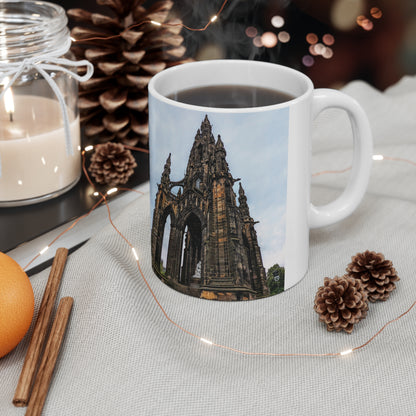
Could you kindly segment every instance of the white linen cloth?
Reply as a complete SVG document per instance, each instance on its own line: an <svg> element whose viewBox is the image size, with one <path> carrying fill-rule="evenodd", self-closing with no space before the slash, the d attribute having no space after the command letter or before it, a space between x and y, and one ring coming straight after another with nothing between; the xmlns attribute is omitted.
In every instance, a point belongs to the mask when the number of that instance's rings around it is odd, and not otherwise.
<svg viewBox="0 0 416 416"><path fill-rule="evenodd" d="M414 415L416 411L416 309L390 326L366 347L345 357L315 358L248 357L215 348L183 333L165 319L139 275L131 250L111 226L103 224L103 230L69 257L59 296L73 296L75 301L70 323L57 364L43 414L56 416L99 415L361 415ZM387 322L404 312L416 299L415 255L416 217L416 167L406 162L384 160L374 162L368 191L358 209L347 219L334 225L310 232L310 270L300 283L286 292L263 300L227 303L201 300L181 294L164 285L152 272L150 258L150 219L148 194L137 198L113 221L137 249L144 272L161 303L172 318L185 328L217 343L250 351L289 353L315 353L338 352L363 344ZM352 256L367 249L384 253L393 263L401 279L388 301L371 304L367 318L356 325L352 334L328 333L313 309L314 296L325 276L342 275ZM360 81L349 84L343 91L359 100L368 114L374 136L374 153L416 161L416 77L407 77L383 93ZM313 143L313 172L349 167L351 155L351 135L347 117L341 112L332 110L321 115L315 124ZM26 409L13 407L12 400L28 343L27 336L14 351L0 360L0 414L4 416L23 415ZM313 179L312 195L314 203L324 203L337 196L348 178L347 173L319 175ZM35 294L37 312L49 271L45 270L31 278Z"/></svg>

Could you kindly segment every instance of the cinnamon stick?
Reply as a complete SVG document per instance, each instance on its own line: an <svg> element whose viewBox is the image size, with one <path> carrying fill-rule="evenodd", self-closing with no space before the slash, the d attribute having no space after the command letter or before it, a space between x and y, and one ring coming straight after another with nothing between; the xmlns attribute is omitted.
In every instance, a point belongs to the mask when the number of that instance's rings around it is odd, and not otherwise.
<svg viewBox="0 0 416 416"><path fill-rule="evenodd" d="M29 400L30 393L43 348L46 340L47 332L51 319L53 309L57 295L69 251L65 248L58 248L56 252L48 280L44 292L37 319L25 358L21 374L17 386L13 400L13 404L18 407L26 406Z"/></svg>
<svg viewBox="0 0 416 416"><path fill-rule="evenodd" d="M64 337L73 304L73 297L63 297L60 302L58 308L46 346L33 388L26 413L26 416L37 416L41 415L47 395L55 366Z"/></svg>

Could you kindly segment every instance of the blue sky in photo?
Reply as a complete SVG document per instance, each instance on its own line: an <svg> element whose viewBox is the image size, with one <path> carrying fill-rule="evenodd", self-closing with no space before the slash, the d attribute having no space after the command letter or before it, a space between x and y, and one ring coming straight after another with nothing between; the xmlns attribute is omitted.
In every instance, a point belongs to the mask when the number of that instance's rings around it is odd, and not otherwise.
<svg viewBox="0 0 416 416"><path fill-rule="evenodd" d="M150 121L150 155L151 161L150 184L151 212L153 213L156 192L167 157L171 152L171 181L183 180L195 135L207 113L215 140L220 134L227 153L226 158L233 178L241 178L241 182L246 194L251 217L260 223L255 225L264 265L266 270L276 263L284 265L284 253L286 209L288 136L289 108L271 110L248 114L228 114L212 112L198 112L171 106L158 102L151 106ZM238 198L238 181L233 187Z"/></svg>

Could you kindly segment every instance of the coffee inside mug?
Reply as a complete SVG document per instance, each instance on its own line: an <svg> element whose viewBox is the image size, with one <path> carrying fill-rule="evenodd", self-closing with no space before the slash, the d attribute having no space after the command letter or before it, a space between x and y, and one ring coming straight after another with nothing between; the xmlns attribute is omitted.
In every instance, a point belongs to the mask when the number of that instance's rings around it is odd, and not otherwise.
<svg viewBox="0 0 416 416"><path fill-rule="evenodd" d="M231 84L229 85L215 85L202 87L190 88L189 89L177 91L167 97L182 103L199 106L218 108L247 108L267 106L283 103L291 100L295 98L294 96L274 89L245 85L237 85Z"/></svg>
<svg viewBox="0 0 416 416"><path fill-rule="evenodd" d="M207 61L207 66L201 65L199 71L191 65L183 65L169 69L169 77L156 78L153 83L155 92L166 98L188 105L203 107L230 109L251 108L282 104L302 96L313 88L312 82L303 74L284 67L276 65L252 66L250 62L226 60L216 66L214 61Z"/></svg>

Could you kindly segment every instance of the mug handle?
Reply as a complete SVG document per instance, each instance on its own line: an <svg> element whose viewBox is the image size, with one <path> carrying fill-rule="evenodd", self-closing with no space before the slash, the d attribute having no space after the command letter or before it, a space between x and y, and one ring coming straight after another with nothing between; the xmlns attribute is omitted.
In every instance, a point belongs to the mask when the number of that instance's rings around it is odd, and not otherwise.
<svg viewBox="0 0 416 416"><path fill-rule="evenodd" d="M316 206L311 203L309 213L309 224L310 228L316 228L332 224L343 219L352 213L356 208L364 196L368 184L372 160L372 135L368 119L364 111L357 101L349 96L336 90L328 89L315 89L313 98L312 113L313 120L319 113L328 108L337 108L345 110L349 117L351 123L353 136L353 158L351 171L349 181L343 193L335 200L325 205L320 206Z"/></svg>

